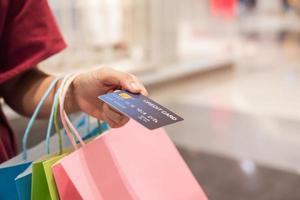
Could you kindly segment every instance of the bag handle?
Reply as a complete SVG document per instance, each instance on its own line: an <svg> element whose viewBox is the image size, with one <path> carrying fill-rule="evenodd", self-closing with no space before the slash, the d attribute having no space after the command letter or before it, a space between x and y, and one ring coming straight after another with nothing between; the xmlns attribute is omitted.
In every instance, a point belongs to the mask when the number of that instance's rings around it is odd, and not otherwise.
<svg viewBox="0 0 300 200"><path fill-rule="evenodd" d="M49 154L50 154L50 140L53 123L54 120L54 124L57 134L58 134L59 144L59 154L61 155L63 152L62 136L61 129L58 122L58 117L59 99L59 95L63 87L63 83L62 83L59 88L56 92L53 102L54 102L52 106L51 111L50 117L47 129L46 144L46 153ZM87 132L88 133L90 133L90 125L89 116L84 116L83 124L86 126ZM78 122L80 123L76 125L76 127L79 126L81 122Z"/></svg>
<svg viewBox="0 0 300 200"><path fill-rule="evenodd" d="M49 86L44 94L41 98L36 108L33 113L31 118L25 130L22 141L22 145L23 155L22 154L23 160L25 160L27 159L27 142L29 134L36 119L36 118L45 102L51 91L53 90L57 83L60 79L61 78L55 78Z"/></svg>
<svg viewBox="0 0 300 200"><path fill-rule="evenodd" d="M65 77L62 82L62 88L59 93L59 101L60 115L62 123L66 131L68 137L72 144L75 149L78 149L77 143L72 135L73 132L76 139L77 137L77 139L81 145L82 146L86 145L85 144L79 134L71 123L64 109L64 106L66 94L69 87L78 74L72 74Z"/></svg>
<svg viewBox="0 0 300 200"><path fill-rule="evenodd" d="M61 128L59 126L57 117L58 111L59 102L58 101L59 93L62 88L62 86L61 84L59 88L56 92L54 97L52 106L50 115L47 129L46 140L46 149L45 149L47 154L50 154L50 140L53 123L54 120L54 123L55 129L58 135L59 147L59 154L61 155L63 151L62 138Z"/></svg>
<svg viewBox="0 0 300 200"><path fill-rule="evenodd" d="M74 148L77 150L78 148L77 144L72 135L73 132L76 139L77 137L77 139L81 145L82 146L86 145L85 144L78 132L71 122L67 114L64 109L64 106L66 94L69 87L75 78L77 77L78 73L68 77L65 77L62 84L63 84L63 88L60 92L59 98L60 110L60 114L62 122L62 123L71 142ZM103 130L101 124L102 123L98 121L98 125L100 129L101 133ZM98 137L102 137L104 135L103 133ZM108 128L106 124L105 126L106 130Z"/></svg>

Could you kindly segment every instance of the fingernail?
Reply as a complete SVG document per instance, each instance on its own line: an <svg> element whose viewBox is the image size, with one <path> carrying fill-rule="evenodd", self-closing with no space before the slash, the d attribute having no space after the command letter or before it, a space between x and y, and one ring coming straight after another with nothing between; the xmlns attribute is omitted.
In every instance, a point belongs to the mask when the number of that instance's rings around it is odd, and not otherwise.
<svg viewBox="0 0 300 200"><path fill-rule="evenodd" d="M131 82L130 85L132 89L137 90L139 89L137 84L133 82Z"/></svg>
<svg viewBox="0 0 300 200"><path fill-rule="evenodd" d="M148 92L143 91L142 93L144 96L148 96L149 95Z"/></svg>

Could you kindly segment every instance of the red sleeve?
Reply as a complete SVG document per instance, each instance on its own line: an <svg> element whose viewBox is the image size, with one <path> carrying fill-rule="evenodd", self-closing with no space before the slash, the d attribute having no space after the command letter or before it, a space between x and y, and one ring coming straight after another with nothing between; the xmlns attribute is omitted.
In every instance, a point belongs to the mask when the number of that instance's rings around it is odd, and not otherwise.
<svg viewBox="0 0 300 200"><path fill-rule="evenodd" d="M65 43L62 37L46 0L3 0L9 2L9 6L7 6L7 10L2 31L0 29L0 84L34 66L48 57L58 52L66 47Z"/></svg>

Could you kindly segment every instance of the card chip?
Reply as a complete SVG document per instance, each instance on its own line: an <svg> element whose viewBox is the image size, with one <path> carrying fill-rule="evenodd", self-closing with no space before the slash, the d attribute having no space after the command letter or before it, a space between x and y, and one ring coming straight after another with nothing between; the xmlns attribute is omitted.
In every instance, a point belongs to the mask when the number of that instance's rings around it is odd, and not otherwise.
<svg viewBox="0 0 300 200"><path fill-rule="evenodd" d="M120 93L119 96L120 96L124 99L128 99L132 98L129 94L125 93Z"/></svg>

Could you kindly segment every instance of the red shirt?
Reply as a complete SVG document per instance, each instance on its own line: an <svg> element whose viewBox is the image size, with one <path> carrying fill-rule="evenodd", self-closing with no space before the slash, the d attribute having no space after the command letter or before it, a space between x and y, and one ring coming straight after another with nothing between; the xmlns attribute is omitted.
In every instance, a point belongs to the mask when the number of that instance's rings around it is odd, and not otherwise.
<svg viewBox="0 0 300 200"><path fill-rule="evenodd" d="M65 48L65 44L60 33L50 9L46 0L0 0L0 85L19 74L33 67L41 61ZM0 163L10 158L16 154L16 148L11 129L10 129L0 107Z"/></svg>

